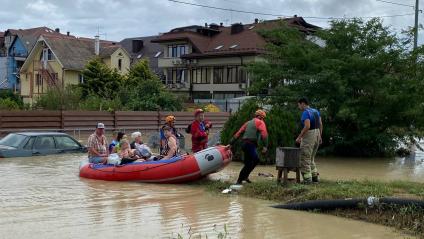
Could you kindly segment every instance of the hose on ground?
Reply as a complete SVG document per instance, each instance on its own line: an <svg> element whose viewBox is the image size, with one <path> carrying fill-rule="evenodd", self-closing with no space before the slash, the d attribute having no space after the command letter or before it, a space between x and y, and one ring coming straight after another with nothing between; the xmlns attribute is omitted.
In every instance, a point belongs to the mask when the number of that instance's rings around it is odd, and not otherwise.
<svg viewBox="0 0 424 239"><path fill-rule="evenodd" d="M355 199L349 199L327 200L316 200L297 203L285 204L275 205L271 207L282 209L297 210L324 210L347 209L351 209L366 206L371 207L381 205L391 205L389 204L400 206L411 206L424 208L424 200L407 199L397 198L385 198L367 197L369 198Z"/></svg>

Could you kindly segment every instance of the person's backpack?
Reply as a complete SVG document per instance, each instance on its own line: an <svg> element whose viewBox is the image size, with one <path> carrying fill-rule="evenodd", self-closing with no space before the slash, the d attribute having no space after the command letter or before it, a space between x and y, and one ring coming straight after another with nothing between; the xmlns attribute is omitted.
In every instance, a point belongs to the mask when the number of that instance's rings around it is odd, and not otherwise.
<svg viewBox="0 0 424 239"><path fill-rule="evenodd" d="M191 133L191 129L192 123L190 123L185 130L186 132L186 133L190 134Z"/></svg>

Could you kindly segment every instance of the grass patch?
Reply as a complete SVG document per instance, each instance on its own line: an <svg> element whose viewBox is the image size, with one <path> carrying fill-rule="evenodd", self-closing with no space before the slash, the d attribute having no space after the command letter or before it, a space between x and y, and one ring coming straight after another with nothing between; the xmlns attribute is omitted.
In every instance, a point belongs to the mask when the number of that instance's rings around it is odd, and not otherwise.
<svg viewBox="0 0 424 239"><path fill-rule="evenodd" d="M273 180L262 180L249 184L244 184L242 190L237 193L243 196L273 201L281 203L286 203L301 202L309 200L324 200L354 198L365 198L370 196L379 197L397 197L419 199L424 200L424 184L420 183L401 181L385 182L366 180L332 181L328 180L324 180L318 184L309 185L297 184L292 184L282 185ZM391 205L382 205L382 206L371 208L364 207L356 209L326 211L320 212L348 218L356 219L392 227L396 228L402 231L419 237L424 239L424 209L420 208ZM205 187L207 191L219 193L230 186L231 182L221 181L214 181L206 179L192 184L198 186Z"/></svg>

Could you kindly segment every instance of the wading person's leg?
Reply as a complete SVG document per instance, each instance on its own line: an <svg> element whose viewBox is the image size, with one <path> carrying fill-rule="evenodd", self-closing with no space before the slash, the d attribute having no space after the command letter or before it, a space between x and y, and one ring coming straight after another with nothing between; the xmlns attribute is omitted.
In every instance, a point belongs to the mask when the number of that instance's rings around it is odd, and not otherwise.
<svg viewBox="0 0 424 239"><path fill-rule="evenodd" d="M319 138L320 134L318 129L313 133L315 134L314 137L315 140L314 140L312 153L311 158L311 167L312 181L315 182L319 182L318 173L318 171L315 162L315 157L319 147Z"/></svg>
<svg viewBox="0 0 424 239"><path fill-rule="evenodd" d="M311 170L313 147L314 138L312 132L307 132L303 138L300 147L301 153L300 151L301 163L301 172L305 183L309 183L312 182L312 174Z"/></svg>
<svg viewBox="0 0 424 239"><path fill-rule="evenodd" d="M254 160L251 153L251 144L246 143L242 143L242 148L244 156L244 167L241 169L238 180L237 179L237 184L241 184L243 180L246 180L251 171L250 167L251 168L252 168L254 163L253 160Z"/></svg>

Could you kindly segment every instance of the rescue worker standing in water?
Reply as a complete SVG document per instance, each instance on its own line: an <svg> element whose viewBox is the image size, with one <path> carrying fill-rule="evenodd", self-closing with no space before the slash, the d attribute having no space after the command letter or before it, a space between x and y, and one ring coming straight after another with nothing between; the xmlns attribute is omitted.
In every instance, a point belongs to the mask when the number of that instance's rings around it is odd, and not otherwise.
<svg viewBox="0 0 424 239"><path fill-rule="evenodd" d="M242 184L243 181L250 183L249 176L259 162L259 157L257 151L258 141L261 137L264 144L262 151L262 153L266 153L268 145L268 134L265 122L264 121L266 115L265 111L261 110L257 110L255 113L255 118L245 123L233 137L227 147L231 147L240 136L242 136L243 143L242 144L242 148L244 155L244 166L241 170L236 184Z"/></svg>
<svg viewBox="0 0 424 239"><path fill-rule="evenodd" d="M323 126L320 114L320 112L316 109L309 107L309 101L305 98L300 98L298 101L298 108L302 111L301 120L302 129L299 135L295 141L300 144L300 149L301 171L303 177L303 181L305 184L309 184L313 182L318 183L319 181L318 175L319 175L317 168L315 164L315 157L319 146L322 142L322 134Z"/></svg>

